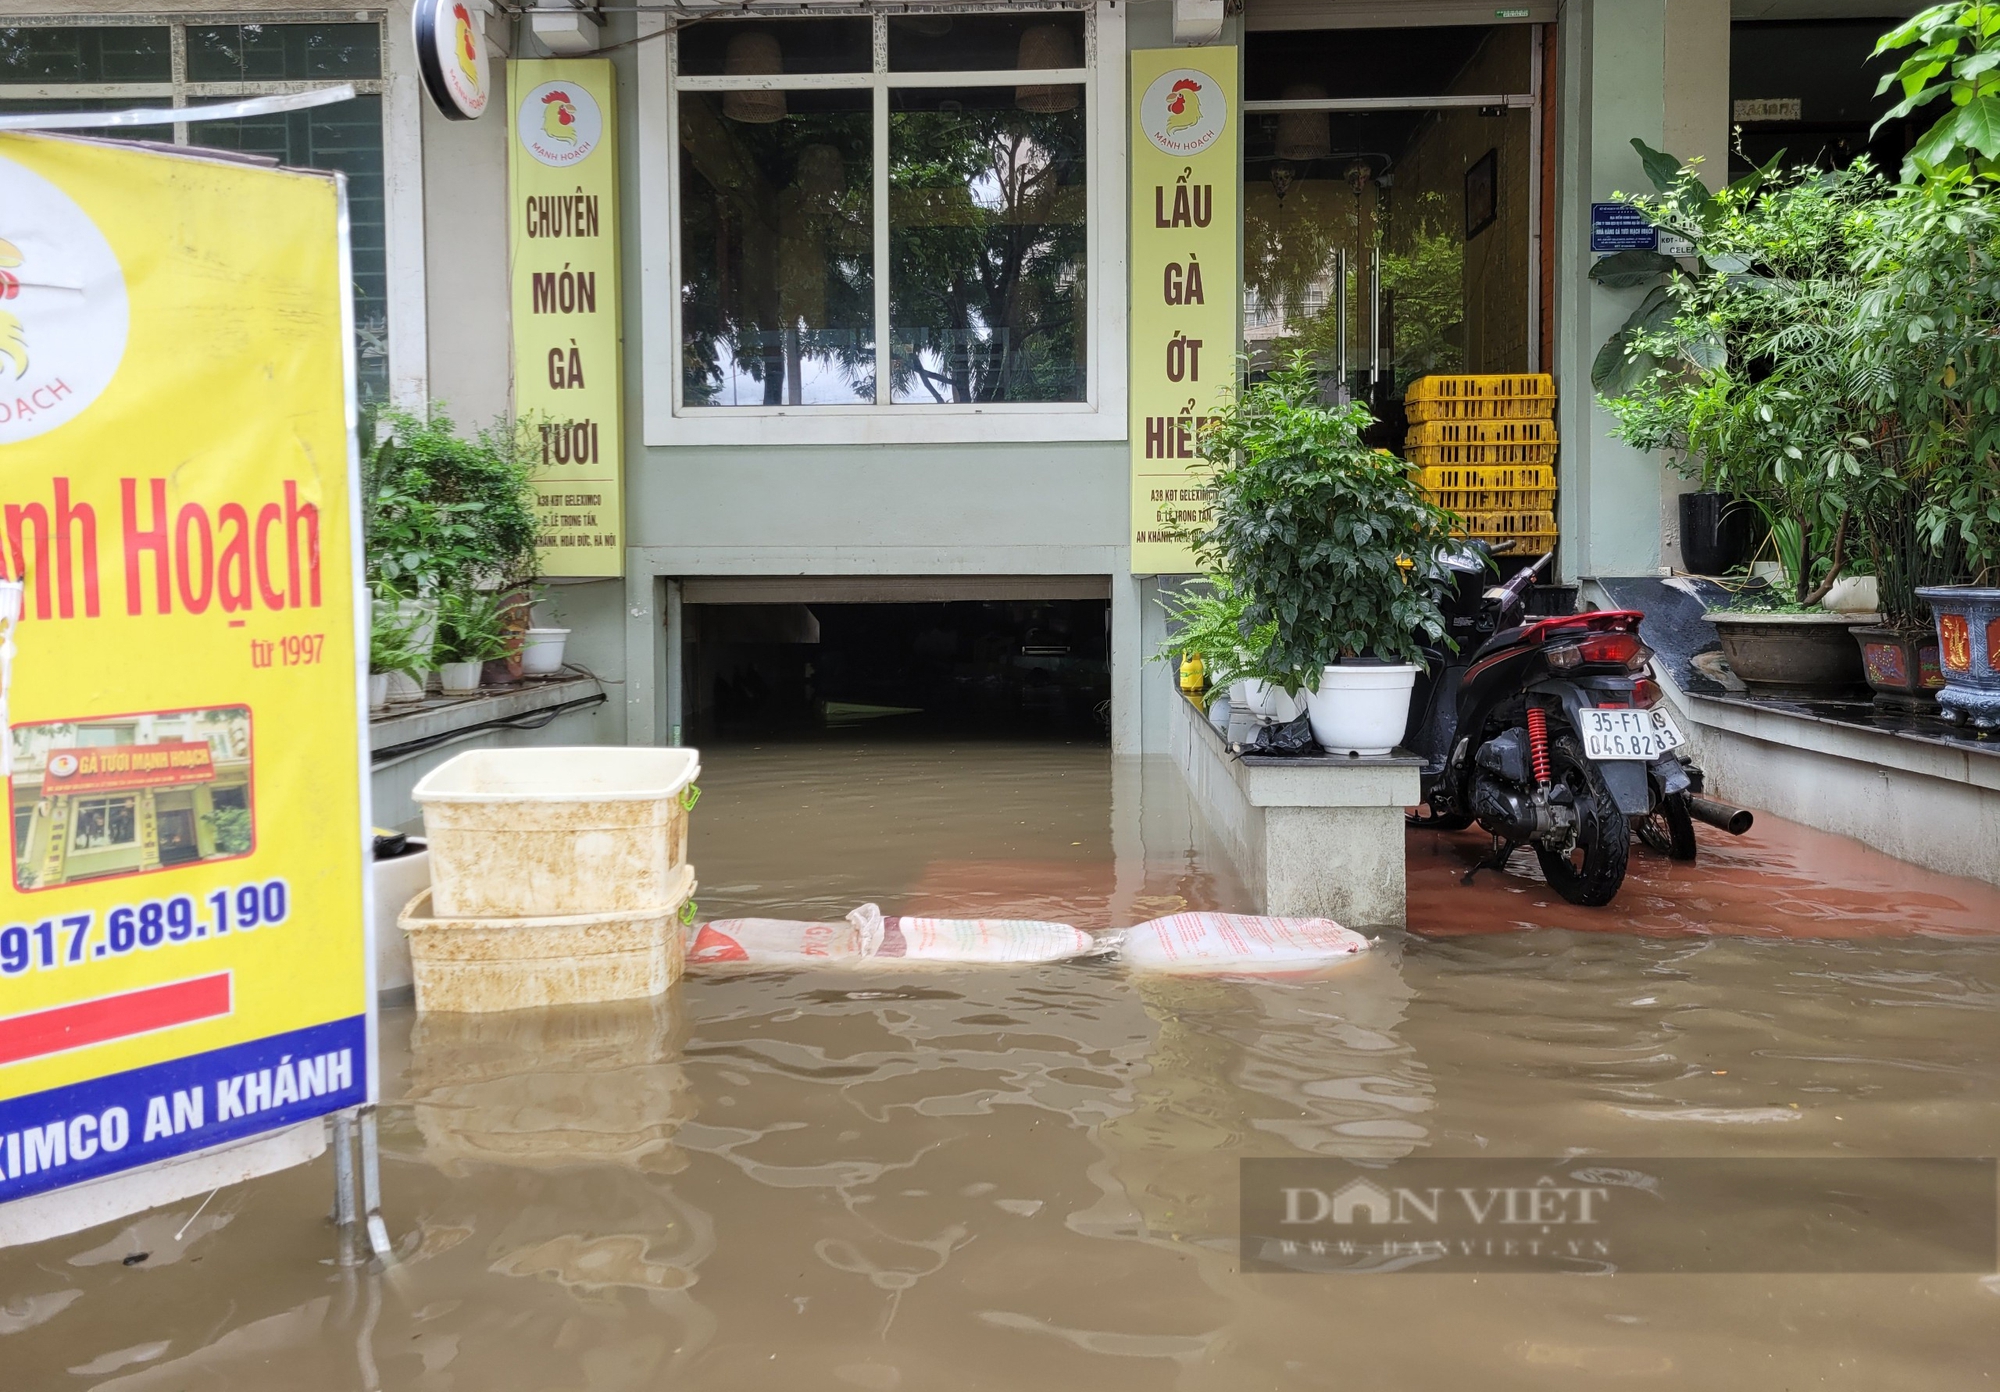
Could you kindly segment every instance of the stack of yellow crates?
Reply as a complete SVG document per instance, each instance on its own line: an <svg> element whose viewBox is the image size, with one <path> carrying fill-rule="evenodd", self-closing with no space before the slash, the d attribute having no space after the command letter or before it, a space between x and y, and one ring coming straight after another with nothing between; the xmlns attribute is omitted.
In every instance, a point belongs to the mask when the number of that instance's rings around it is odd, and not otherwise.
<svg viewBox="0 0 2000 1392"><path fill-rule="evenodd" d="M1406 458L1432 500L1463 518L1465 536L1514 542L1509 555L1539 556L1553 549L1556 540L1554 463L1557 439L1552 421L1556 390L1549 374L1424 376L1411 384L1406 394Z"/></svg>

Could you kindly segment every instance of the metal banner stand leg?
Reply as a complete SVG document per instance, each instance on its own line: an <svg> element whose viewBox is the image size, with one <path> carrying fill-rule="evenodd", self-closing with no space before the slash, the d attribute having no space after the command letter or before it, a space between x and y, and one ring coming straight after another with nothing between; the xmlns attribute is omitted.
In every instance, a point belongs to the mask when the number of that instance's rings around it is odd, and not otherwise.
<svg viewBox="0 0 2000 1392"><path fill-rule="evenodd" d="M375 1256L385 1261L392 1256L392 1247L381 1210L380 1157L376 1109L371 1106L360 1110L362 1205L369 1245Z"/></svg>
<svg viewBox="0 0 2000 1392"><path fill-rule="evenodd" d="M358 1261L354 1243L356 1216L354 1185L354 1127L352 1113L342 1111L331 1118L335 1191L332 1215L339 1237L339 1263L343 1266L354 1266Z"/></svg>

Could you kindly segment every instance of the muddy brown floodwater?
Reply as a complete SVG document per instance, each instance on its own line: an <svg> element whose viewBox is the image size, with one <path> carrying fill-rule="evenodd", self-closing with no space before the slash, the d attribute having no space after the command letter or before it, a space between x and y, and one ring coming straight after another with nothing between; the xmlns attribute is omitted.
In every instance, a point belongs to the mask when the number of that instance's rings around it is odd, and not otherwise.
<svg viewBox="0 0 2000 1392"><path fill-rule="evenodd" d="M400 1256L385 1272L333 1266L327 1161L70 1238L0 1254L0 1384L9 1389L412 1389L416 1392L823 1389L1664 1388L1988 1388L2000 1348L2000 1279L1965 1276L1242 1275L1234 1251L1238 1160L1259 1155L1990 1156L2000 1069L2000 891L1911 869L1846 841L1767 819L1741 841L1702 829L1702 863L1677 867L1635 847L1632 879L1609 911L1556 902L1526 866L1459 887L1478 836L1412 835L1411 931L1329 980L1133 979L1115 964L691 977L658 1003L477 1018L384 1013L386 1216ZM1200 833L1172 768L1113 762L1101 746L907 743L857 735L835 743L709 749L693 842L704 913L838 914L866 897L894 910L1053 916L1098 929L1184 907L1242 908L1241 887Z"/></svg>

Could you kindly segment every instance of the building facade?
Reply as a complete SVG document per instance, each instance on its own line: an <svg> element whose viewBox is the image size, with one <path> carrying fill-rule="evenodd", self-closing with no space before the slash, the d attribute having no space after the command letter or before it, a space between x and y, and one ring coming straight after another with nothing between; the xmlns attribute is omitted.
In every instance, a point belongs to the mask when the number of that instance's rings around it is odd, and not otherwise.
<svg viewBox="0 0 2000 1392"><path fill-rule="evenodd" d="M1591 204L1645 185L1633 140L1730 168L1732 25L1831 25L1854 7L1723 0L1535 0L1517 7L1400 0L1174 0L768 5L485 14L496 100L479 120L448 120L423 94L408 9L210 5L195 13L95 0L62 8L0 0L0 111L175 105L349 81L355 100L287 115L161 126L147 135L347 170L353 195L358 358L364 399L413 407L442 401L461 422L482 423L520 408L545 365L515 360L517 300L510 258L510 64L563 52L612 64L616 251L616 295L622 484L613 575L565 577L556 587L574 660L614 686L592 734L609 742L672 743L796 666L823 683L836 653L798 654L862 610L910 618L910 648L946 674L1002 654L1020 688L1092 706L1119 753L1164 747L1168 690L1144 665L1164 634L1159 597L1181 579L1135 569L1132 425L1135 283L1132 54L1190 44L1226 49L1237 99L1224 132L1239 178L1218 210L1237 240L1236 271L1202 289L1238 307L1238 341L1206 345L1206 372L1298 342L1341 358L1338 388L1392 413L1409 378L1432 370L1551 372L1557 385L1559 567L1565 579L1652 574L1675 562L1675 474L1614 440L1588 389L1590 362L1639 294L1592 286ZM1097 664L1101 685L1071 688L1066 664ZM965 606L983 606L991 632L968 630Z"/></svg>

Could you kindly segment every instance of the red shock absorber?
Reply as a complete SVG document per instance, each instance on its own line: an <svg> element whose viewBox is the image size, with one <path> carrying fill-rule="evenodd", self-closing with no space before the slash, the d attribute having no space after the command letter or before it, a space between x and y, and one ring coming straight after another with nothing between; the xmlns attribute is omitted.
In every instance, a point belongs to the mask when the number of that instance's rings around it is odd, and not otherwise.
<svg viewBox="0 0 2000 1392"><path fill-rule="evenodd" d="M1548 747L1548 734L1546 713L1540 706L1530 705L1526 712L1526 719L1532 770L1538 786L1546 786L1551 780L1551 766Z"/></svg>

